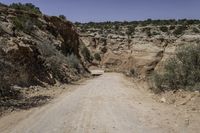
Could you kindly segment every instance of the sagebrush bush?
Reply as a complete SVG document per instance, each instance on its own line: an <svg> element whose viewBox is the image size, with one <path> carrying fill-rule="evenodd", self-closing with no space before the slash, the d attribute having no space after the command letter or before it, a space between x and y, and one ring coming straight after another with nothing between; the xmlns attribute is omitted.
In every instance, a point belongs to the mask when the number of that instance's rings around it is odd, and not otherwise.
<svg viewBox="0 0 200 133"><path fill-rule="evenodd" d="M166 26L161 26L160 29L162 32L168 32L168 27Z"/></svg>
<svg viewBox="0 0 200 133"><path fill-rule="evenodd" d="M99 53L96 53L95 52L94 57L97 61L101 61L101 57Z"/></svg>
<svg viewBox="0 0 200 133"><path fill-rule="evenodd" d="M166 63L164 69L164 73L162 74L157 74L159 73L154 74L153 79L154 79L155 87L160 89L161 90L173 90L180 89L193 90L196 88L195 86L200 83L200 44L196 44L198 45L194 45L184 46L178 49L174 57L170 58Z"/></svg>
<svg viewBox="0 0 200 133"><path fill-rule="evenodd" d="M41 55L45 60L44 64L47 69L52 73L55 78L61 82L67 83L68 81L69 83L68 78L66 74L66 71L62 69L66 69L64 68L67 67L70 69L74 69L78 71L76 72L80 72L82 68L81 67L80 62L77 56L73 54L72 54L65 56L61 51L57 50L55 46L52 44L48 44L48 42L44 43L38 43L38 48Z"/></svg>
<svg viewBox="0 0 200 133"><path fill-rule="evenodd" d="M129 26L128 25L126 34L129 36L136 34L135 33L135 26L133 25L134 26Z"/></svg>
<svg viewBox="0 0 200 133"><path fill-rule="evenodd" d="M164 81L163 77L165 76L162 76L156 72L155 72L153 73L152 74L149 79L150 79L150 81L151 85L150 85L152 90L154 91L152 92L159 93L162 91L163 91L163 86L162 86ZM153 86L152 84L153 82Z"/></svg>
<svg viewBox="0 0 200 133"><path fill-rule="evenodd" d="M119 25L115 25L114 28L115 31L119 31L120 30L120 26Z"/></svg>
<svg viewBox="0 0 200 133"><path fill-rule="evenodd" d="M86 46L82 45L81 46L80 50L81 48L81 52L85 59L89 62L91 62L92 61L94 57L92 55L90 51Z"/></svg>
<svg viewBox="0 0 200 133"><path fill-rule="evenodd" d="M173 34L176 36L184 34L184 33L187 28L185 25L181 25L183 26L179 26L174 30Z"/></svg>
<svg viewBox="0 0 200 133"><path fill-rule="evenodd" d="M16 30L25 32L26 33L31 33L32 31L33 29L34 31L34 26L38 26L36 27L41 28L42 26L42 21L41 23L38 19L37 21L37 18L34 18L30 16L25 14L22 14L14 18L13 19L13 23L15 27Z"/></svg>
<svg viewBox="0 0 200 133"><path fill-rule="evenodd" d="M49 71L51 71L54 77L61 82L65 83L69 83L68 78L66 74L67 74L65 68L66 67L68 67L68 69L73 69L78 71L75 72L79 73L81 72L83 68L82 67L80 64L80 61L76 55L72 54L67 56L67 57L60 53L55 54L57 55L53 55L47 58L46 57L45 64Z"/></svg>
<svg viewBox="0 0 200 133"><path fill-rule="evenodd" d="M173 30L177 27L175 25L171 25L169 28L169 30Z"/></svg>
<svg viewBox="0 0 200 133"><path fill-rule="evenodd" d="M136 77L138 76L137 70L135 68L131 68L130 71L131 76Z"/></svg>
<svg viewBox="0 0 200 133"><path fill-rule="evenodd" d="M65 83L69 82L68 81L68 80L66 76L64 71L62 71L62 66L63 64L67 64L67 62L65 56L61 56L63 55L61 54L57 55L53 55L47 58L46 57L45 64L48 70L52 73L54 78L55 78L59 81Z"/></svg>
<svg viewBox="0 0 200 133"><path fill-rule="evenodd" d="M160 33L158 32L153 31L152 34L152 35L156 36L154 35L160 35Z"/></svg>
<svg viewBox="0 0 200 133"><path fill-rule="evenodd" d="M66 17L63 15L59 15L59 19L60 18L64 20L66 20Z"/></svg>
<svg viewBox="0 0 200 133"><path fill-rule="evenodd" d="M80 61L76 55L72 54L71 54L67 56L67 58L69 65L73 68L77 69L79 72L80 66Z"/></svg>
<svg viewBox="0 0 200 133"><path fill-rule="evenodd" d="M200 33L200 30L197 28L195 27L191 30L195 33Z"/></svg>
<svg viewBox="0 0 200 133"><path fill-rule="evenodd" d="M147 27L145 28L144 29L143 27L142 32L145 32L148 37L151 37L152 36L151 29L152 28Z"/></svg>

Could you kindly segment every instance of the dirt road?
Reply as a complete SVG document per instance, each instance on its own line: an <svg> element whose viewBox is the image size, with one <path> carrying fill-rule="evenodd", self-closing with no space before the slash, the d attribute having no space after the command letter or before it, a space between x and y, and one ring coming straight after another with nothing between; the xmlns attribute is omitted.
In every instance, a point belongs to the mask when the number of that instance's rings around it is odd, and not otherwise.
<svg viewBox="0 0 200 133"><path fill-rule="evenodd" d="M123 77L123 75L114 73L108 73L99 77L87 81L78 85L74 91L68 92L53 101L49 104L39 108L32 109L28 111L18 112L0 119L0 132L3 133L148 133L168 133L172 132L183 133L195 133L200 131L199 124L195 119L189 121L187 114L181 113L179 112L184 112L171 105L167 105L155 102L151 97L150 93L147 92Z"/></svg>

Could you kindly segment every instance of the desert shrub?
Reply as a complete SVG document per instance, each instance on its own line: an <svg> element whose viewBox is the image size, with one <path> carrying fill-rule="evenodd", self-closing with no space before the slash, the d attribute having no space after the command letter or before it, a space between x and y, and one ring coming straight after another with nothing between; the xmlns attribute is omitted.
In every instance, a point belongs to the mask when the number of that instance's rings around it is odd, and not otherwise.
<svg viewBox="0 0 200 133"><path fill-rule="evenodd" d="M153 30L152 35L160 35L160 33L154 31Z"/></svg>
<svg viewBox="0 0 200 133"><path fill-rule="evenodd" d="M169 30L174 30L176 28L175 25L171 25L169 28Z"/></svg>
<svg viewBox="0 0 200 133"><path fill-rule="evenodd" d="M142 29L142 32L145 32L148 37L151 37L152 36L151 29L150 27L146 27Z"/></svg>
<svg viewBox="0 0 200 133"><path fill-rule="evenodd" d="M200 33L200 30L197 28L195 27L191 30L195 33Z"/></svg>
<svg viewBox="0 0 200 133"><path fill-rule="evenodd" d="M97 61L101 61L101 57L99 53L96 53L95 52L94 57Z"/></svg>
<svg viewBox="0 0 200 133"><path fill-rule="evenodd" d="M81 52L85 59L90 62L93 60L93 57L90 51L86 46L82 45L81 50Z"/></svg>
<svg viewBox="0 0 200 133"><path fill-rule="evenodd" d="M162 76L156 72L152 73L152 74L149 79L150 79L150 82L154 84L152 85L150 85L152 90L154 91L152 92L159 93L163 91L163 86L162 86L164 81L163 77L164 79L164 76Z"/></svg>
<svg viewBox="0 0 200 133"><path fill-rule="evenodd" d="M162 32L168 32L168 27L164 26L161 26L160 29Z"/></svg>
<svg viewBox="0 0 200 133"><path fill-rule="evenodd" d="M131 76L135 77L139 75L138 74L135 68L131 68L130 71Z"/></svg>
<svg viewBox="0 0 200 133"><path fill-rule="evenodd" d="M115 25L114 28L115 31L119 31L120 27L119 25Z"/></svg>
<svg viewBox="0 0 200 133"><path fill-rule="evenodd" d="M74 68L78 70L80 69L80 61L76 55L72 54L71 54L67 56L67 60L69 64L72 68Z"/></svg>
<svg viewBox="0 0 200 133"><path fill-rule="evenodd" d="M135 26L128 26L128 28L126 34L129 36L133 35L135 32Z"/></svg>
<svg viewBox="0 0 200 133"><path fill-rule="evenodd" d="M42 27L42 21L41 23L38 19L37 21L37 18L31 17L29 15L23 14L14 18L13 19L13 23L15 27L15 29L20 31L20 30L25 32L27 33L31 33L32 30L34 30L34 26L36 26L40 28Z"/></svg>
<svg viewBox="0 0 200 133"><path fill-rule="evenodd" d="M147 31L146 33L148 37L151 37L152 35L151 31Z"/></svg>
<svg viewBox="0 0 200 133"><path fill-rule="evenodd" d="M188 28L184 25L180 26L179 26L174 30L173 34L176 36L184 34L184 31Z"/></svg>
<svg viewBox="0 0 200 133"><path fill-rule="evenodd" d="M63 15L59 15L59 19L60 18L64 20L66 20L66 17Z"/></svg>
<svg viewBox="0 0 200 133"><path fill-rule="evenodd" d="M165 38L162 37L158 39L161 41L162 42L166 41L165 40Z"/></svg>
<svg viewBox="0 0 200 133"><path fill-rule="evenodd" d="M152 35L151 30L152 29L148 28L146 30L146 35L149 37L153 36Z"/></svg>
<svg viewBox="0 0 200 133"><path fill-rule="evenodd" d="M101 50L101 52L105 53L104 54L108 51L107 47L103 47Z"/></svg>
<svg viewBox="0 0 200 133"><path fill-rule="evenodd" d="M46 57L45 64L46 68L51 72L54 78L61 82L66 83L68 82L68 80L66 76L64 71L62 69L64 63L66 65L67 64L67 60L66 57L61 54L57 54L59 55L53 55L47 58Z"/></svg>
<svg viewBox="0 0 200 133"><path fill-rule="evenodd" d="M14 3L10 5L10 7L15 9L22 10L37 14L41 14L41 13L40 9L31 3L21 4L23 3Z"/></svg>
<svg viewBox="0 0 200 133"><path fill-rule="evenodd" d="M26 32L29 33L33 30L33 24L30 19L30 18L27 17L29 16L24 16L22 17L17 17L13 19L13 23L14 23L16 30L21 30Z"/></svg>
<svg viewBox="0 0 200 133"><path fill-rule="evenodd" d="M65 70L66 66L69 70L73 68L75 70L79 71L80 67L79 68L79 63L80 63L78 59L75 55L68 55L66 56L62 54L62 52L57 49L56 48L53 44L50 44L47 42L43 43L38 43L37 46L41 55L41 59L42 58L45 60L44 63L46 69L52 73L53 77L61 82L66 83L70 82L68 80L69 77L67 75L68 71Z"/></svg>
<svg viewBox="0 0 200 133"><path fill-rule="evenodd" d="M185 23L187 25L194 25L196 22L196 20L186 20Z"/></svg>
<svg viewBox="0 0 200 133"><path fill-rule="evenodd" d="M46 68L54 75L52 76L61 82L66 83L70 82L68 80L69 77L67 75L68 71L65 70L66 66L68 69L72 69L77 70L78 74L80 72L82 68L81 68L79 59L73 54L66 56L68 57L64 56L61 52L60 54L58 51L56 55L48 56L50 57L46 58L45 63Z"/></svg>
<svg viewBox="0 0 200 133"><path fill-rule="evenodd" d="M163 74L155 74L153 77L155 85L155 87L160 89L161 90L172 90L181 89L192 90L196 89L193 87L200 83L200 44L198 44L196 45L184 46L178 49L174 57L170 58L165 65L164 72Z"/></svg>

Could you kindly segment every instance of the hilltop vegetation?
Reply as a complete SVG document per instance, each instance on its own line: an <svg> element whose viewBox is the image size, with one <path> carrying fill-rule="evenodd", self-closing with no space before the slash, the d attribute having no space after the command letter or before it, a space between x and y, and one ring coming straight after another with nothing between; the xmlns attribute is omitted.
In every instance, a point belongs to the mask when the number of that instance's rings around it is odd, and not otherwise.
<svg viewBox="0 0 200 133"><path fill-rule="evenodd" d="M31 3L21 4L23 3L14 3L10 5L9 6L9 7L17 10L21 10L29 12L29 13L42 14L42 13L39 8L40 7L37 7Z"/></svg>
<svg viewBox="0 0 200 133"><path fill-rule="evenodd" d="M121 21L123 22L117 21L113 22L109 21L105 22L94 22L82 23L76 22L75 24L78 26L82 26L87 28L91 27L90 28L94 27L93 28L97 27L95 28L103 28L101 27L109 28L114 27L116 30L116 27L121 26L125 26L130 25L139 26L143 27L142 26L154 25L152 26L159 26L176 25L189 25L200 24L200 20L195 19L191 20L193 19L181 19L177 20L173 19L169 20L155 20L147 19L149 20L139 21Z"/></svg>
<svg viewBox="0 0 200 133"><path fill-rule="evenodd" d="M193 31L197 33L199 32L200 22L200 20L193 20L183 19L177 20L173 19L169 20L155 20L147 19L149 20L141 21L132 21L128 22L128 21L121 22L115 21L117 22L99 22L95 23L95 22L84 23L80 23L76 22L75 25L81 29L80 32L84 33L85 32L91 31L95 29L99 29L99 34L105 34L107 33L103 31L105 31L109 32L109 30L112 31L114 31L120 35L134 35L136 27L157 27L163 32L174 35L175 36L179 36L185 33L183 32L188 29L191 25L197 25L197 26ZM148 36L151 36L159 34L159 33L149 31L152 29L144 29L143 31L147 33ZM122 32L125 28L126 30L126 32Z"/></svg>

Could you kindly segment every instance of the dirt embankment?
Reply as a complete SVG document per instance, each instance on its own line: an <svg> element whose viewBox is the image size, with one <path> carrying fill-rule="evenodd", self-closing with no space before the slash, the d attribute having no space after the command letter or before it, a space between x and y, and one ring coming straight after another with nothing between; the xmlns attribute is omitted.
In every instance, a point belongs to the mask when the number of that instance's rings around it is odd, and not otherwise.
<svg viewBox="0 0 200 133"><path fill-rule="evenodd" d="M16 107L19 108L29 108L29 106L36 106L36 104L44 104L39 100L44 99L44 103L49 97L38 96L36 97L30 97L24 94L25 89L31 86L36 86L38 85L44 87L50 85L54 85L59 82L62 83L68 83L79 80L83 77L89 75L89 72L86 66L87 58L84 57L84 51L81 49L84 47L84 43L81 42L78 34L73 24L69 21L61 19L62 18L48 16L41 14L32 13L31 11L18 10L10 8L6 6L0 6L0 75L0 112L3 110L12 109ZM34 92L34 87L32 88L32 89Z"/></svg>

